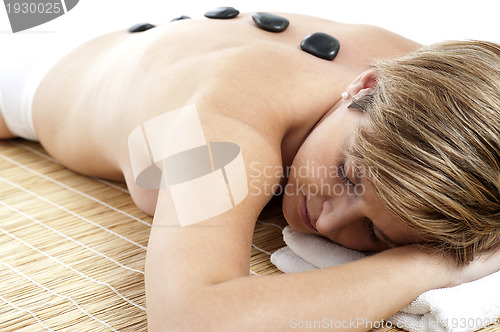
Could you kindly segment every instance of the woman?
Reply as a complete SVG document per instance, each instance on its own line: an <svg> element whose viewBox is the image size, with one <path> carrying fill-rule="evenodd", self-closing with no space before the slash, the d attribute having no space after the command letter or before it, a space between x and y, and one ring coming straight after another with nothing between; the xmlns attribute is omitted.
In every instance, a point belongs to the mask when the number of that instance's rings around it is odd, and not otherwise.
<svg viewBox="0 0 500 332"><path fill-rule="evenodd" d="M87 175L126 181L136 205L154 217L146 261L146 293L149 330L283 330L294 316L307 321L330 316L341 322L360 317L373 321L388 317L426 290L454 285L487 275L500 267L499 253L486 260L480 254L494 249L499 239L499 100L498 45L483 43L444 44L411 54L422 46L385 30L369 26L343 24L299 15L279 14L290 21L290 27L278 34L258 29L248 13L229 20L182 20L137 33L118 31L89 41L65 56L44 75L33 96L33 132L46 150L68 168ZM255 220L275 192L284 191L283 212L290 225L298 230L318 234L353 249L383 252L344 266L298 274L248 278L251 237ZM191 199L176 203L178 192L172 189L173 183L181 184L186 171L171 158L205 142L227 142L241 153L246 179L241 200L231 200L231 208L217 207L216 212L184 227L181 212L208 209L206 199L217 205L223 194L205 195L203 190L193 191ZM299 45L306 36L319 31L334 36L342 45L334 61L327 61L302 51ZM162 171L161 179L141 178L142 171L152 166ZM176 154L166 150L178 148L168 140L179 134L187 147ZM6 116L0 130L4 139L16 136ZM224 178L230 194L235 194L231 174L225 169ZM447 255L418 245L428 243L448 249ZM214 172L215 149L207 148ZM400 58L386 61L372 68L376 59ZM377 301L390 292L392 301ZM170 176L176 165L181 175ZM4 114L10 113L3 102L0 106ZM154 155L157 144L163 159ZM466 86L475 78L474 87ZM468 160L468 151L476 153Z"/></svg>

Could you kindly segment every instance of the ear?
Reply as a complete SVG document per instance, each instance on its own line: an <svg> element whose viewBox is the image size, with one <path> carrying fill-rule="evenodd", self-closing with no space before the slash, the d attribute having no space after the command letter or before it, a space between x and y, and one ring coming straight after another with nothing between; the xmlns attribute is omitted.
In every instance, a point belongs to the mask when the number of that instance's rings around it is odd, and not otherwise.
<svg viewBox="0 0 500 332"><path fill-rule="evenodd" d="M365 94L375 87L377 83L377 74L375 69L369 69L358 76L348 87L346 91L353 97L357 97L361 96Z"/></svg>

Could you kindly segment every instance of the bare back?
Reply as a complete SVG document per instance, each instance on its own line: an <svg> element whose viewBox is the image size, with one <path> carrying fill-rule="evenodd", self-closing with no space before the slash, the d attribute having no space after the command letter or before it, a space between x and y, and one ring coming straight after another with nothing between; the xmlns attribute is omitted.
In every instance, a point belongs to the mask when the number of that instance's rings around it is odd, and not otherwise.
<svg viewBox="0 0 500 332"><path fill-rule="evenodd" d="M130 33L125 30L104 35L83 45L61 60L46 76L37 93L34 104L34 118L37 134L45 148L65 165L81 173L120 180L128 170L127 138L129 133L140 124L162 113L191 104L196 104L202 117L218 119L215 125L224 127L224 122L234 119L252 128L280 153L284 165L290 163L300 143L319 119L337 102L343 89L376 58L401 55L417 48L418 44L390 32L370 26L343 24L321 19L291 14L278 14L290 19L290 26L283 33L272 33L259 29L253 22L250 14L241 14L236 18L229 20L183 20L165 24L141 33ZM304 38L313 32L324 32L335 36L341 43L340 53L333 61L323 60L301 50L299 45Z"/></svg>

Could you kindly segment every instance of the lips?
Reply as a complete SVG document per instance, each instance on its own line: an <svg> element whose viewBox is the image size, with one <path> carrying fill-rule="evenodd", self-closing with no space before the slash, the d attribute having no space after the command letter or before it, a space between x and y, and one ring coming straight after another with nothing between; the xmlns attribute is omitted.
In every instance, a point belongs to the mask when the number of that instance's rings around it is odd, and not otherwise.
<svg viewBox="0 0 500 332"><path fill-rule="evenodd" d="M315 232L317 232L317 230L313 225L310 218L309 219L309 214L307 208L307 203L306 205L307 199L307 198L305 195L304 198L300 207L300 214L303 222L306 227L311 230Z"/></svg>

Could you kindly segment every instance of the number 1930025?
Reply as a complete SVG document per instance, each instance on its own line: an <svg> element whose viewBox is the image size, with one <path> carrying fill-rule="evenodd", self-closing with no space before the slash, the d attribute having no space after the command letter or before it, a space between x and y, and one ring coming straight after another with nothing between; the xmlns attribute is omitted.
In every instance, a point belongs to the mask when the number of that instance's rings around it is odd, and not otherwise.
<svg viewBox="0 0 500 332"><path fill-rule="evenodd" d="M493 324L500 324L500 318L494 319L496 318L450 318L445 320L448 326L454 329L457 328L461 328L476 329Z"/></svg>
<svg viewBox="0 0 500 332"><path fill-rule="evenodd" d="M15 3L6 3L6 9L9 14L13 13L16 14L33 14L37 13L42 14L58 14L63 12L63 8L61 2L47 3L35 3L23 2L19 3L17 2Z"/></svg>

